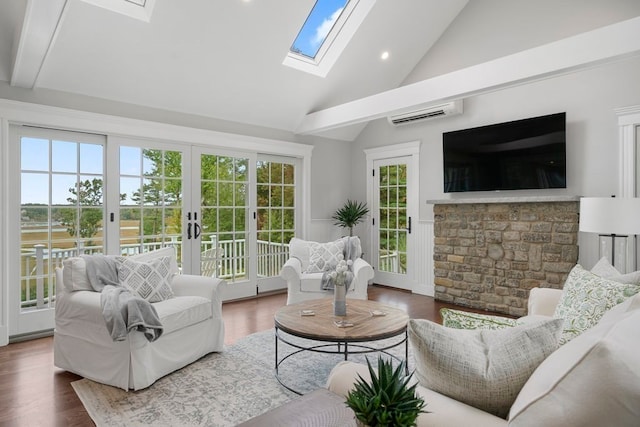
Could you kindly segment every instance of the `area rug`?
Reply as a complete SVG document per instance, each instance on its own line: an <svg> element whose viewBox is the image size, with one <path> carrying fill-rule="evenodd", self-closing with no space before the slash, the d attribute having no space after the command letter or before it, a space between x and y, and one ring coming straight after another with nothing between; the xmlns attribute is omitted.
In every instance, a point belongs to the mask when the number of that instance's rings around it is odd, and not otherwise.
<svg viewBox="0 0 640 427"><path fill-rule="evenodd" d="M247 336L220 353L213 353L159 380L147 389L129 392L85 379L73 382L72 386L89 414L97 426L234 426L289 401L297 396L280 385L274 375L275 354L274 331L270 330ZM280 379L290 387L300 392L305 393L325 386L328 373L344 357L328 354L303 352L289 358L280 366ZM294 352L294 347L279 343L279 355ZM309 341L296 338L288 338L296 344L309 345ZM349 360L364 362L364 355L353 355ZM404 345L391 351L400 356L404 354ZM377 356L368 356L373 361Z"/></svg>

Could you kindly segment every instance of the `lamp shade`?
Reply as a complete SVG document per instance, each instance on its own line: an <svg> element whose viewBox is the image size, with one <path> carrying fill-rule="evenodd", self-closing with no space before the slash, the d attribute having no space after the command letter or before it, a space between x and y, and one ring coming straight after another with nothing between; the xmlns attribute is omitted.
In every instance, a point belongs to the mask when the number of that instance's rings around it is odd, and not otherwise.
<svg viewBox="0 0 640 427"><path fill-rule="evenodd" d="M579 230L583 232L589 232L603 234L612 234L627 235L640 234L640 198L595 197L584 197L580 199L580 209Z"/></svg>

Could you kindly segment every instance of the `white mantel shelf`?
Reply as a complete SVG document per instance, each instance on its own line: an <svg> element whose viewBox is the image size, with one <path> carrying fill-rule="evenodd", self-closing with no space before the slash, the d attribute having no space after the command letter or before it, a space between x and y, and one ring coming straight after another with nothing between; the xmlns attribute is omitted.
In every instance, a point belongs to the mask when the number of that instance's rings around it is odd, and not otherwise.
<svg viewBox="0 0 640 427"><path fill-rule="evenodd" d="M580 196L530 196L526 197L504 197L482 198L465 198L449 199L427 200L426 203L435 205L446 204L493 204L506 203L510 204L515 203L537 203L560 202L574 202L580 200Z"/></svg>

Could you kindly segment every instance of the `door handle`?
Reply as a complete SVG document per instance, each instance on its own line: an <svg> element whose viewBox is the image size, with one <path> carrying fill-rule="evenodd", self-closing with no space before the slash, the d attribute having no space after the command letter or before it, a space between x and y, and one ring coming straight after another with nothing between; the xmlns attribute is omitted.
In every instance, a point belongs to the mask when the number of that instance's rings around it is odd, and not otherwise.
<svg viewBox="0 0 640 427"><path fill-rule="evenodd" d="M198 238L200 236L201 232L201 228L199 224L198 223L194 223L194 238Z"/></svg>
<svg viewBox="0 0 640 427"><path fill-rule="evenodd" d="M411 234L412 226L412 221L411 217L408 217L408 226L407 228L408 234Z"/></svg>
<svg viewBox="0 0 640 427"><path fill-rule="evenodd" d="M192 238L192 234L191 230L192 224L193 223L189 222L187 228L187 238L190 239Z"/></svg>

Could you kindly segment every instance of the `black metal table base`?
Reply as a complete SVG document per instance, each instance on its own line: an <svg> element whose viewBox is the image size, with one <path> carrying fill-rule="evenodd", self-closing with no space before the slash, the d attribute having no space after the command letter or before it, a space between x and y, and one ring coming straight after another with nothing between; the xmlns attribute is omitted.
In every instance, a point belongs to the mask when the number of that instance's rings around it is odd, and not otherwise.
<svg viewBox="0 0 640 427"><path fill-rule="evenodd" d="M401 358L387 351L397 347L404 343L405 347L404 357L405 367L405 374L409 375L409 370L407 362L408 358L408 334L406 330L396 337L401 335L401 339L397 342L381 347L377 347L366 344L375 342L380 340L365 341L363 342L341 341L324 341L301 337L297 337L288 333L289 336L310 341L314 341L322 344L306 346L293 342L286 337L282 336L277 326L275 329L275 376L278 382L286 389L301 396L303 393L294 389L285 383L280 376L279 369L283 362L296 355L303 352L308 351L319 353L344 355L345 362L352 355L378 353L382 353L400 362L404 361ZM279 342L286 344L297 349L279 360ZM382 339L395 338L393 337L386 337Z"/></svg>

